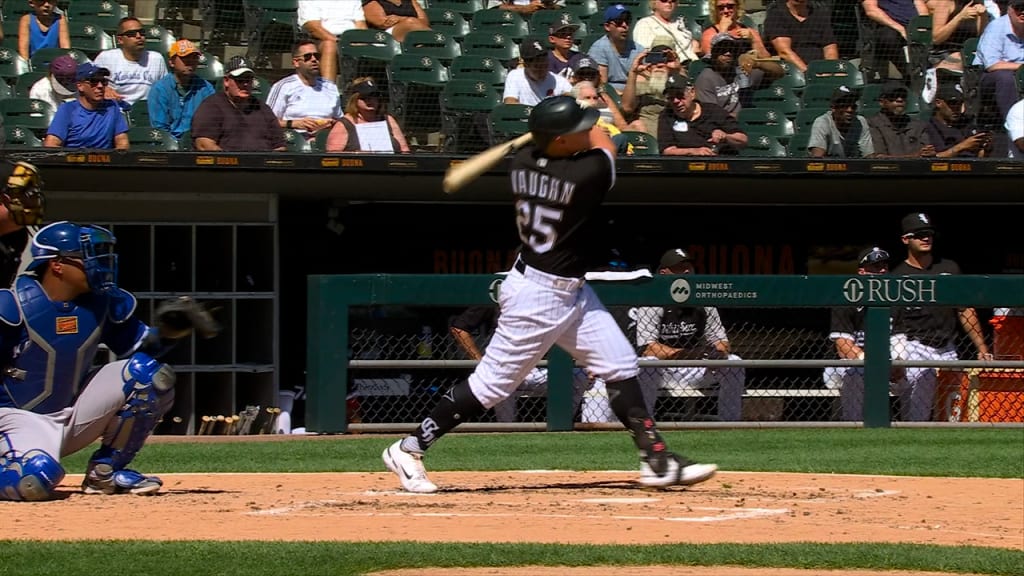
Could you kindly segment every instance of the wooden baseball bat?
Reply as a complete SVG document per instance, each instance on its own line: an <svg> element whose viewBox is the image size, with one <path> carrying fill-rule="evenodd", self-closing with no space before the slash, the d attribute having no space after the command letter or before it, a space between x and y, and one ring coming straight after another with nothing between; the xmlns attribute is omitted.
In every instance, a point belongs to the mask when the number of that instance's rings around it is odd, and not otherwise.
<svg viewBox="0 0 1024 576"><path fill-rule="evenodd" d="M469 184L498 163L507 155L514 152L531 142L533 138L532 133L528 132L512 140L492 147L471 157L460 163L452 166L447 170L443 182L443 189L445 193L452 194Z"/></svg>

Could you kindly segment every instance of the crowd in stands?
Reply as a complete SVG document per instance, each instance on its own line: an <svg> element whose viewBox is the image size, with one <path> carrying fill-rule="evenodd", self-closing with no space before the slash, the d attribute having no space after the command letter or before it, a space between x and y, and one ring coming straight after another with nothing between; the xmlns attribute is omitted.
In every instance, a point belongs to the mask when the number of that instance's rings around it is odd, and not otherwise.
<svg viewBox="0 0 1024 576"><path fill-rule="evenodd" d="M493 111L503 107L529 107L552 95L570 94L602 111L602 123L624 154L780 156L844 158L979 157L1024 158L1024 0L862 0L858 58L842 59L829 4L800 0L778 0L749 13L744 0L635 0L621 4L598 0L492 0L480 10L464 14L436 0L299 0L290 73L266 89L251 58L235 56L224 62L223 76L212 81L196 74L204 58L198 41L176 40L164 54L148 49L143 22L130 16L118 21L115 47L75 58L68 17L50 0L26 0L32 11L18 18L17 57L29 61L42 50L63 49L69 53L49 60L49 75L32 85L26 96L52 108L52 122L40 136L43 147L129 149L139 126L164 133L182 149L239 151L408 152L429 150L422 134L405 133L424 108L470 117L469 123L440 123L433 132L470 131L482 147L509 133L493 129ZM444 67L427 102L398 102L387 59L375 73L344 71L349 30L378 30L375 42L395 42L401 54L423 54L424 65ZM480 81L478 91L497 93L492 104L462 111L446 97L452 80L474 79L453 61L473 55L481 66L498 67L500 83ZM508 59L464 47L447 59L420 47L447 42L455 18L472 33L485 32L513 45ZM139 146L168 141L145 133ZM473 152L443 143L432 150Z"/></svg>

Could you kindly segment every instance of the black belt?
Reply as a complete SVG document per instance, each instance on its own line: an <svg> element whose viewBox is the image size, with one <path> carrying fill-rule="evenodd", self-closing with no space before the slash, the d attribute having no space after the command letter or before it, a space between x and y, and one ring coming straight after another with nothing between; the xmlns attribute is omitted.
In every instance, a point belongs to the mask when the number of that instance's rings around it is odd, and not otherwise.
<svg viewBox="0 0 1024 576"><path fill-rule="evenodd" d="M522 274L525 274L526 267L525 263L521 260L517 260L514 265L515 270Z"/></svg>

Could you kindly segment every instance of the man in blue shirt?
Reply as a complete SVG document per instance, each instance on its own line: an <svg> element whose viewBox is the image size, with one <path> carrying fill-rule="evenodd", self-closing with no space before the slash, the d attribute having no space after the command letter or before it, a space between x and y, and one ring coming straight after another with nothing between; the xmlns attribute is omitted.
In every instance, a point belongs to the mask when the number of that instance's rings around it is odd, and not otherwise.
<svg viewBox="0 0 1024 576"><path fill-rule="evenodd" d="M110 70L98 67L90 62L78 64L76 75L77 99L63 104L58 109L50 125L43 146L51 147L109 149L127 150L129 146L127 121L116 101L104 99L104 93L110 81Z"/></svg>
<svg viewBox="0 0 1024 576"><path fill-rule="evenodd" d="M207 97L214 94L215 90L211 83L195 75L201 53L191 41L183 39L174 43L169 51L171 72L153 84L147 97L150 123L153 127L168 131L176 138L180 139L183 134L191 129L192 118L200 103Z"/></svg>
<svg viewBox="0 0 1024 576"><path fill-rule="evenodd" d="M1001 119L1005 120L1010 108L1019 100L1014 76L1024 63L1024 0L1011 0L1005 14L988 25L981 36L975 56L974 64L985 68L981 81L982 98L987 99L994 99L1000 112Z"/></svg>
<svg viewBox="0 0 1024 576"><path fill-rule="evenodd" d="M628 8L621 4L615 4L607 7L604 12L604 27L606 35L593 43L589 50L590 57L598 63L602 85L611 85L619 94L624 90L628 76L634 62L644 49L631 39L630 28L632 21L632 15Z"/></svg>

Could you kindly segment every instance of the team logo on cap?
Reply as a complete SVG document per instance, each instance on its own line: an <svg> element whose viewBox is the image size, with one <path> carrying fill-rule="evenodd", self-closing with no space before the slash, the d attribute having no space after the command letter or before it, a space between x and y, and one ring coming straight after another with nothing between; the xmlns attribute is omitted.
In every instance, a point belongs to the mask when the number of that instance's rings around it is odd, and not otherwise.
<svg viewBox="0 0 1024 576"><path fill-rule="evenodd" d="M535 41L532 44L533 48L538 51L543 51L544 49L539 42Z"/></svg>
<svg viewBox="0 0 1024 576"><path fill-rule="evenodd" d="M927 224L931 224L927 215L923 213L918 213L918 218L922 223Z"/></svg>

